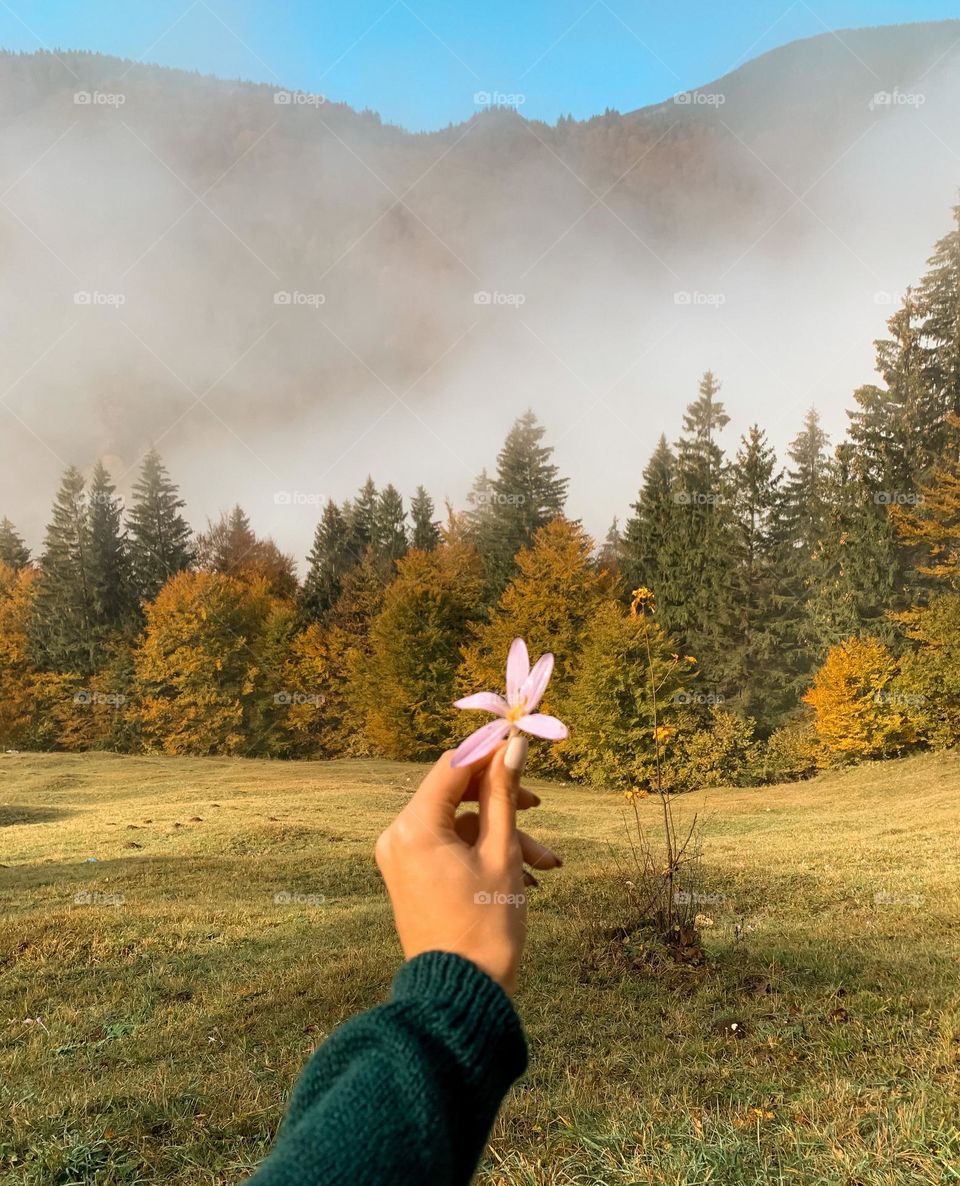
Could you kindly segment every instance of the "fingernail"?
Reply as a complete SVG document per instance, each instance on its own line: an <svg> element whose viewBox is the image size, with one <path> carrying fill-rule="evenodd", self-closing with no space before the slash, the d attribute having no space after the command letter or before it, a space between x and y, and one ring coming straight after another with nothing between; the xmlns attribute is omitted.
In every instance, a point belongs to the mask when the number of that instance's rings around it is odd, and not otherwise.
<svg viewBox="0 0 960 1186"><path fill-rule="evenodd" d="M504 765L509 769L518 773L523 769L526 760L529 744L526 738L520 735L516 735L510 739L504 757Z"/></svg>

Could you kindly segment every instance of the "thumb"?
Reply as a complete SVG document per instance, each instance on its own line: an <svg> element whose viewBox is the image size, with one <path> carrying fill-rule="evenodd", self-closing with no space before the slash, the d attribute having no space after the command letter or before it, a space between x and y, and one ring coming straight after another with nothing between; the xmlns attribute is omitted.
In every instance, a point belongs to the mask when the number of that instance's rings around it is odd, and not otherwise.
<svg viewBox="0 0 960 1186"><path fill-rule="evenodd" d="M479 821L478 847L504 853L515 844L517 804L521 773L527 756L528 743L525 737L516 735L497 751L484 774L478 791Z"/></svg>

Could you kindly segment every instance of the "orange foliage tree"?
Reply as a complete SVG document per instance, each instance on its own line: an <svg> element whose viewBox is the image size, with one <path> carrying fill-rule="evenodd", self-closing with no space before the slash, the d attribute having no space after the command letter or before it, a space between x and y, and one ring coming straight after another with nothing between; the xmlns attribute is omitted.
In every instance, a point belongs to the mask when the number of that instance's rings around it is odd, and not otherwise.
<svg viewBox="0 0 960 1186"><path fill-rule="evenodd" d="M264 581L249 583L222 574L206 572L182 572L169 579L154 601L144 607L146 625L134 658L133 687L134 701L128 716L146 748L177 754L227 754L259 752L277 681L266 652L266 631L278 604Z"/></svg>
<svg viewBox="0 0 960 1186"><path fill-rule="evenodd" d="M888 648L879 639L851 637L832 648L803 699L814 708L816 731L824 745L831 761L836 763L891 756L898 753L917 739L909 715L893 687L898 667Z"/></svg>

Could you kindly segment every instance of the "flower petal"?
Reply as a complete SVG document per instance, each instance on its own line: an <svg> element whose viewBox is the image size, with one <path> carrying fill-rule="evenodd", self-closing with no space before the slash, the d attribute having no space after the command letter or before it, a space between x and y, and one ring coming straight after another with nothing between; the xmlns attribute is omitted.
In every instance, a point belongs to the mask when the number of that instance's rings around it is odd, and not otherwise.
<svg viewBox="0 0 960 1186"><path fill-rule="evenodd" d="M516 721L516 727L535 736L550 740L564 740L568 735L567 727L558 719L549 715L536 713L523 716Z"/></svg>
<svg viewBox="0 0 960 1186"><path fill-rule="evenodd" d="M478 760L494 750L501 740L507 736L510 726L508 722L501 720L494 720L486 724L469 735L457 748L451 757L450 766L455 768L464 766Z"/></svg>
<svg viewBox="0 0 960 1186"><path fill-rule="evenodd" d="M512 707L518 703L521 690L530 673L529 657L526 645L522 638L517 638L512 642L508 655L506 673L506 682L507 702Z"/></svg>
<svg viewBox="0 0 960 1186"><path fill-rule="evenodd" d="M487 711L499 716L505 716L508 710L507 704L501 696L490 692L481 692L460 699L454 702L454 706L461 709L471 709Z"/></svg>
<svg viewBox="0 0 960 1186"><path fill-rule="evenodd" d="M523 700L527 711L536 708L543 696L552 674L554 663L554 655L548 652L541 656L527 677L520 691L520 695Z"/></svg>

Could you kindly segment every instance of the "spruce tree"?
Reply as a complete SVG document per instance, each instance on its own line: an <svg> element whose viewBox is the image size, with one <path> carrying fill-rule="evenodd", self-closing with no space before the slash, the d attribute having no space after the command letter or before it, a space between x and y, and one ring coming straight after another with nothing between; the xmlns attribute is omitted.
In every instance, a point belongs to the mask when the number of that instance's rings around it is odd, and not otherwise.
<svg viewBox="0 0 960 1186"><path fill-rule="evenodd" d="M777 580L777 554L774 521L782 475L778 469L775 454L763 430L756 423L741 437L731 476L733 532L733 547L729 559L731 570L731 599L741 626L731 645L732 694L740 711L756 720L761 733L769 732L775 723L777 708L782 698L780 667L773 626Z"/></svg>
<svg viewBox="0 0 960 1186"><path fill-rule="evenodd" d="M664 581L665 548L672 532L672 523L677 504L674 499L674 485L676 477L676 458L668 443L666 435L662 435L642 475L643 483L636 502L632 505L633 515L627 520L621 545L621 565L627 595L633 589L644 585L659 595Z"/></svg>
<svg viewBox="0 0 960 1186"><path fill-rule="evenodd" d="M190 568L194 558L191 529L181 514L185 505L155 449L151 449L144 459L139 478L133 488L131 503L126 523L136 596L143 602L152 600L166 581L176 573Z"/></svg>
<svg viewBox="0 0 960 1186"><path fill-rule="evenodd" d="M354 565L355 559L350 549L350 529L345 512L332 500L328 500L316 529L312 547L307 559L307 571L300 594L299 605L302 619L307 623L323 621L341 595L344 578Z"/></svg>
<svg viewBox="0 0 960 1186"><path fill-rule="evenodd" d="M363 560L369 548L375 545L376 535L376 521L379 502L379 494L372 477L368 476L355 499L344 507L349 529L349 549L355 564Z"/></svg>
<svg viewBox="0 0 960 1186"><path fill-rule="evenodd" d="M960 204L953 209L954 229L938 242L928 262L929 269L917 289L917 312L927 353L926 376L935 401L939 418L940 440L935 443L934 454L939 457L949 443L947 416L960 414Z"/></svg>
<svg viewBox="0 0 960 1186"><path fill-rule="evenodd" d="M435 507L433 500L421 484L416 490L410 506L410 515L412 526L411 546L415 549L428 552L433 550L439 545L441 538L439 522L434 519Z"/></svg>
<svg viewBox="0 0 960 1186"><path fill-rule="evenodd" d="M87 496L88 518L90 540L89 553L90 589L94 618L99 629L105 633L117 630L128 621L135 606L130 557L128 553L126 536L121 523L122 501L116 497L115 488L102 461L98 461L92 473Z"/></svg>
<svg viewBox="0 0 960 1186"><path fill-rule="evenodd" d="M14 524L5 516L0 523L0 562L15 571L25 568L30 562L30 552L23 540L15 529Z"/></svg>
<svg viewBox="0 0 960 1186"><path fill-rule="evenodd" d="M483 558L492 590L501 591L515 570L515 558L519 550L530 546L538 529L562 513L566 497L568 480L560 477L557 467L550 461L554 449L542 443L545 431L530 410L514 423L497 457L497 473L490 486L489 538L483 542Z"/></svg>
<svg viewBox="0 0 960 1186"><path fill-rule="evenodd" d="M46 670L90 676L96 671L99 658L98 635L90 566L91 537L83 475L72 465L65 471L53 507L51 520L47 528L39 564L40 574L30 629L32 648L37 665Z"/></svg>
<svg viewBox="0 0 960 1186"><path fill-rule="evenodd" d="M738 629L736 608L732 600L730 558L733 546L731 493L727 463L716 436L730 421L718 396L719 386L712 372L706 372L700 383L698 399L689 405L683 418L683 433L676 445L677 457L670 528L661 550L660 589L655 588L660 625L682 641L683 649L697 658L707 692L717 697L731 694L735 678L730 644Z"/></svg>
<svg viewBox="0 0 960 1186"><path fill-rule="evenodd" d="M406 517L402 497L392 484L388 484L378 495L373 518L373 535L372 544L378 567L385 581L389 581L394 575L397 563L405 554L408 548Z"/></svg>
<svg viewBox="0 0 960 1186"><path fill-rule="evenodd" d="M820 582L827 579L834 555L829 539L833 490L830 458L827 449L829 441L815 409L811 408L805 417L803 427L788 449L789 466L776 515L777 561L779 576L776 604L776 635L789 701L793 704L808 685L811 674L824 658L826 649L811 613L811 602Z"/></svg>

